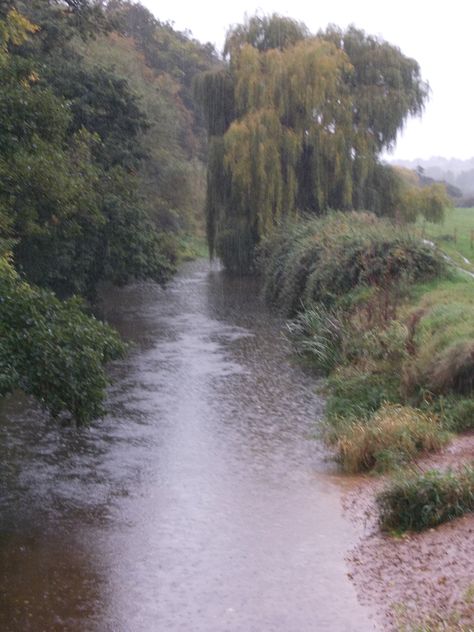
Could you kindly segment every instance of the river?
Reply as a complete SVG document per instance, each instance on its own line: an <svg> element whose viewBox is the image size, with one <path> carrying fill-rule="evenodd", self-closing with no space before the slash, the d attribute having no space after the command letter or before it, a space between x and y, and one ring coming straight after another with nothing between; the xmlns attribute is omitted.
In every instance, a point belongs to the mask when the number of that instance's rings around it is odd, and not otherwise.
<svg viewBox="0 0 474 632"><path fill-rule="evenodd" d="M354 527L340 509L343 485L320 443L312 438L324 404L315 393L315 381L290 361L288 348L282 336L282 322L263 306L255 281L228 279L218 268L202 261L186 264L166 290L148 283L107 291L102 297L104 315L132 345L126 359L112 366L113 384L110 389L107 417L86 429L60 428L32 404L12 397L3 403L0 427L0 631L5 632L332 632L365 631L374 629L348 578L344 557L355 541Z"/></svg>

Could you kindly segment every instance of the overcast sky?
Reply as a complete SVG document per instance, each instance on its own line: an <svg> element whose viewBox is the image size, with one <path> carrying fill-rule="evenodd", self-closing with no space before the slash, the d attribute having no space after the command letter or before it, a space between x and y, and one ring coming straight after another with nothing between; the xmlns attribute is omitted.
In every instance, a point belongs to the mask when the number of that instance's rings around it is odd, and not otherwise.
<svg viewBox="0 0 474 632"><path fill-rule="evenodd" d="M212 42L221 52L228 25L243 22L245 14L252 15L257 11L264 13L276 12L302 21L314 32L332 23L345 27L351 23L400 47L405 55L415 58L420 64L423 78L429 82L432 93L422 118L411 120L399 138L393 157L411 159L435 156L466 158L474 157L474 77L473 64L474 2L470 0L456 0L436 2L425 0L330 0L323 2L316 0L262 0L255 2L248 0L166 0L141 0L161 21L172 21L178 30L189 30L195 38L203 42Z"/></svg>

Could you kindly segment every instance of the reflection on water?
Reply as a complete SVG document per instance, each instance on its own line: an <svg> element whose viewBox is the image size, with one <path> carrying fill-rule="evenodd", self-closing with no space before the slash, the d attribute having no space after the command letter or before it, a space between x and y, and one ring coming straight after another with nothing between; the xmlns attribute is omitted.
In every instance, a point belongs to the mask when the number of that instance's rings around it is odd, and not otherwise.
<svg viewBox="0 0 474 632"><path fill-rule="evenodd" d="M128 358L113 367L114 383L110 390L109 416L86 430L59 429L31 405L14 398L4 404L0 429L1 484L0 499L0 631L39 631L182 632L294 632L372 630L346 576L344 557L353 537L351 526L341 516L339 487L318 443L309 439L322 404L314 393L314 382L289 362L279 320L272 318L258 299L258 289L254 281L229 279L205 262L190 263L165 291L152 284L141 284L103 294L104 314L133 345Z"/></svg>

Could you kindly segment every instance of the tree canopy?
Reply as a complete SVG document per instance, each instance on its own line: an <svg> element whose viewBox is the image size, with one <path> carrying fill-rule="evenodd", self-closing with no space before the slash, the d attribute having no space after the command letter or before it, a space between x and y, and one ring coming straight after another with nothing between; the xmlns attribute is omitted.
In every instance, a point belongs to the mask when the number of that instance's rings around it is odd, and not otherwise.
<svg viewBox="0 0 474 632"><path fill-rule="evenodd" d="M135 279L168 280L184 249L185 236L194 230L198 211L195 200L203 193L205 133L189 101L193 73L210 68L214 62L213 51L154 19L146 9L126 0L105 3L93 0L10 0L0 3L0 333L0 396L18 387L38 398L53 414L67 413L84 422L100 414L106 383L104 364L123 349L115 332L87 314L79 297L93 298L100 282L122 284ZM146 24L148 32L139 30Z"/></svg>
<svg viewBox="0 0 474 632"><path fill-rule="evenodd" d="M255 17L229 31L224 51L227 63L223 69L204 74L196 80L196 93L203 106L209 134L209 153L207 208L207 229L211 254L216 252L230 269L246 270L252 267L255 246L282 217L301 213L320 214L330 208L345 209L365 208L380 213L389 212L390 199L382 182L387 177L378 157L383 150L390 149L408 117L420 113L428 95L428 85L422 80L417 62L403 55L398 48L353 27L343 31L333 26L313 36L303 24L273 14L268 17Z"/></svg>

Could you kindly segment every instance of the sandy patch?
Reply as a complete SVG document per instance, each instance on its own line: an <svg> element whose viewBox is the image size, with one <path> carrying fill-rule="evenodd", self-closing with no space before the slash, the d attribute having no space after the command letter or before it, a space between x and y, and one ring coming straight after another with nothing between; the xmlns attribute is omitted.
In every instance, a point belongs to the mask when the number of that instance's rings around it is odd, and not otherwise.
<svg viewBox="0 0 474 632"><path fill-rule="evenodd" d="M401 538L388 537L378 530L374 500L375 495L385 484L384 478L361 477L359 484L346 494L344 503L346 511L357 520L360 530L360 541L348 558L350 577L354 581L360 601L376 611L383 630L465 630L474 631L474 514L464 517L419 534L408 534ZM436 455L421 459L416 465L422 469L457 467L474 460L474 433L457 437L452 444ZM430 620L430 626L416 628L413 624Z"/></svg>

